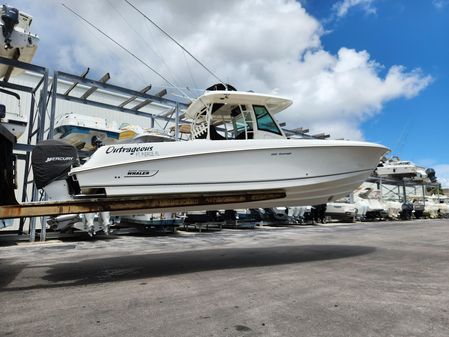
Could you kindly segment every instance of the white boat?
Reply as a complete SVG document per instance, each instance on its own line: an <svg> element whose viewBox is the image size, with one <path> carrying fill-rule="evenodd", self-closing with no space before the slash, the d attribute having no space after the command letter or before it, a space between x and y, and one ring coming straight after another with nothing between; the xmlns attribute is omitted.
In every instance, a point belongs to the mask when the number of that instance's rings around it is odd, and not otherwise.
<svg viewBox="0 0 449 337"><path fill-rule="evenodd" d="M127 123L123 123L120 127L120 132L119 139L118 143L142 143L165 142L169 142L174 141L174 136L162 130L154 128L143 128L137 125L132 125Z"/></svg>
<svg viewBox="0 0 449 337"><path fill-rule="evenodd" d="M396 200L384 200L383 203L387 212L388 218L391 219L399 219L401 214L402 208L402 203Z"/></svg>
<svg viewBox="0 0 449 337"><path fill-rule="evenodd" d="M398 157L394 157L382 163L376 168L376 172L378 176L386 176L398 178L405 178L403 177L414 178L420 180L427 178L427 175L424 168L419 167L410 161L401 161Z"/></svg>
<svg viewBox="0 0 449 337"><path fill-rule="evenodd" d="M26 130L28 124L27 119L22 113L20 101L20 95L14 92L5 89L1 89L1 92L7 95L15 98L15 104L1 104L0 109L0 123L11 133L18 139L19 139Z"/></svg>
<svg viewBox="0 0 449 337"><path fill-rule="evenodd" d="M60 139L74 146L79 150L91 151L96 148L96 141L99 140L106 145L114 143L119 141L121 132L116 122L114 121L110 121L104 118L72 113L68 113L60 116L55 122L54 139Z"/></svg>
<svg viewBox="0 0 449 337"><path fill-rule="evenodd" d="M388 217L388 210L386 206L382 201L381 192L380 190L367 187L362 185L361 187L354 192L354 202L356 206L357 210L357 217L364 219L382 219Z"/></svg>
<svg viewBox="0 0 449 337"><path fill-rule="evenodd" d="M9 6L3 5L0 9L0 57L30 63L34 55L38 45L39 39L36 35L29 32L29 30L32 20L31 16ZM12 107L7 104L2 105L2 113L0 119L1 124L5 126L17 139L25 132L27 126L28 120L22 113L20 107L20 96L16 93L3 89L2 88L1 93L17 98L18 102L18 107ZM25 70L18 68L12 68L6 64L0 63L0 78L6 81L9 77L18 75Z"/></svg>
<svg viewBox="0 0 449 337"><path fill-rule="evenodd" d="M16 9L5 5L1 6L0 17L1 17L0 24L1 29L0 40L0 56L5 58L14 59L24 62L30 63L36 51L39 41L39 37L29 31L32 21L32 17L26 13L20 12ZM4 77L9 72L9 66L4 64L0 64L0 78ZM23 69L14 68L11 75L17 75L23 72Z"/></svg>
<svg viewBox="0 0 449 337"><path fill-rule="evenodd" d="M254 203L233 204L231 208L241 208L308 205L324 203L348 194L363 182L375 168L380 158L388 149L384 146L372 143L340 140L287 139L273 116L291 105L291 101L281 97L245 92L216 90L207 92L192 103L185 112L185 117L192 120L191 141L108 145L99 148L84 165L71 169L69 176L78 184L82 194L101 194L105 197L172 194L239 192L275 190L283 190L286 194L286 198ZM227 208L214 205L214 209Z"/></svg>
<svg viewBox="0 0 449 337"><path fill-rule="evenodd" d="M326 215L333 219L339 220L347 222L355 222L357 215L357 206L353 203L341 201L336 201L338 202L333 202L327 203L326 211Z"/></svg>

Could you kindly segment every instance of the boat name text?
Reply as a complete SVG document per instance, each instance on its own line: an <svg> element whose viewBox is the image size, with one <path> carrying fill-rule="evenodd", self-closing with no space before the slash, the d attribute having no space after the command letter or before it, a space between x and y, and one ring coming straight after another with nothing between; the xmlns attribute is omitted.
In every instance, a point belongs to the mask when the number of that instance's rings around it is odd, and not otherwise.
<svg viewBox="0 0 449 337"><path fill-rule="evenodd" d="M115 153L128 153L132 155L134 154L139 155L157 155L157 152L153 152L153 146L140 146L128 147L120 146L122 147L113 146L109 146L106 150L106 154Z"/></svg>

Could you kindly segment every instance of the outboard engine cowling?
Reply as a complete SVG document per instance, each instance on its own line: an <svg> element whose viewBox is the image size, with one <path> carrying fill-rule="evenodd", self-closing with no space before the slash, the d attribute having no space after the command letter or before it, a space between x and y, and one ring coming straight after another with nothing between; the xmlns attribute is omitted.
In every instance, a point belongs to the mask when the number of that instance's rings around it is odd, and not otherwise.
<svg viewBox="0 0 449 337"><path fill-rule="evenodd" d="M433 168L429 168L425 170L426 173L431 182L433 183L437 182L436 174L434 169Z"/></svg>
<svg viewBox="0 0 449 337"><path fill-rule="evenodd" d="M237 89L233 86L229 84L221 83L217 83L207 88L206 91L237 91Z"/></svg>
<svg viewBox="0 0 449 337"><path fill-rule="evenodd" d="M19 23L19 11L15 8L4 5L3 6L3 13L1 16L1 18L4 24L2 27L2 33L4 37L5 44L4 48L9 49L13 47L10 45L11 41L11 35L13 31L15 26Z"/></svg>
<svg viewBox="0 0 449 337"><path fill-rule="evenodd" d="M75 182L67 175L72 167L79 166L78 154L75 147L60 140L46 140L35 146L32 153L32 164L35 184L38 189L44 188L49 195L48 187L53 183L60 181L64 182L67 187L68 191L64 191L67 196L67 192L71 195L79 193L79 188ZM54 199L50 194L50 199Z"/></svg>

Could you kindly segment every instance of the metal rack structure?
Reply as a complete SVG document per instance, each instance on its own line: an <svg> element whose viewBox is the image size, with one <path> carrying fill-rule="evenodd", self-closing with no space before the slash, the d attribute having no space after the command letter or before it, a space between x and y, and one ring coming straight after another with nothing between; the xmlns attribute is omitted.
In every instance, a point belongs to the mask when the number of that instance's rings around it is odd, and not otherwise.
<svg viewBox="0 0 449 337"><path fill-rule="evenodd" d="M49 72L47 68L10 59L0 57L0 64L6 64L10 69L10 73L15 67L39 75L38 83L33 87L11 83L9 77L0 82L0 87L13 90L31 95L31 102L28 117L28 129L25 143L14 143L14 154L17 159L24 161L24 175L16 176L16 180L21 187L21 202L28 202L45 200L45 195L39 195L31 177L31 152L35 144L45 139L52 139L54 135L55 119L58 99L110 110L142 116L149 118L151 127L154 127L154 120L161 120L175 125L174 132L175 139L179 140L180 111L189 105L185 103L163 97L168 93L165 89L155 94L149 94L152 85L146 87L139 91L107 83L110 78L109 74L105 74L100 80L94 80L87 78L88 70L80 76L58 71L53 72L53 78L49 78ZM117 105L110 104L91 99L91 95L99 88L107 93L113 93L128 96L123 102ZM170 115L159 115L139 110L153 102L172 107ZM36 234L36 217L31 217L29 225L29 240L34 242ZM71 94L73 89L79 85L83 85L88 88L79 98ZM73 83L64 93L58 92L58 86L62 81ZM26 218L21 218L17 235L22 235ZM46 240L46 226L42 225L40 236L41 241ZM128 108L133 101L138 100L142 101ZM43 217L40 222L46 223ZM31 195L28 193L31 185ZM47 88L51 82L51 89Z"/></svg>
<svg viewBox="0 0 449 337"><path fill-rule="evenodd" d="M438 183L427 182L423 180L419 181L410 179L398 179L375 176L371 176L365 181L372 183L376 183L378 188L381 192L382 199L385 191L390 193L396 196L398 200L402 200L402 202L408 202L407 188L414 188L414 195L418 195L417 194L419 188L422 195L425 203L425 195L428 190L437 190L440 188L440 184Z"/></svg>

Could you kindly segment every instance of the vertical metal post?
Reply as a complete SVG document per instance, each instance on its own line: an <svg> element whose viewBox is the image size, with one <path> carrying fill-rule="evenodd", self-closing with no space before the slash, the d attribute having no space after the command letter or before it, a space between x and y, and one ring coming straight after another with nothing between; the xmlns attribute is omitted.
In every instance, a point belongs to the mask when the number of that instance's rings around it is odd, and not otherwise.
<svg viewBox="0 0 449 337"><path fill-rule="evenodd" d="M154 128L155 120L153 116L151 116L150 119L150 128Z"/></svg>
<svg viewBox="0 0 449 337"><path fill-rule="evenodd" d="M44 77L40 94L39 103L38 129L37 136L37 143L43 140L44 138L45 127L46 111L46 102L48 91L48 72L46 69L43 76L45 76Z"/></svg>
<svg viewBox="0 0 449 337"><path fill-rule="evenodd" d="M51 106L50 123L49 128L48 139L53 139L54 131L55 120L56 104L57 85L58 83L58 73L59 72L55 71L53 77L52 87L51 96L52 94L51 101Z"/></svg>
<svg viewBox="0 0 449 337"><path fill-rule="evenodd" d="M27 200L28 178L29 178L30 162L31 153L27 151L26 156L22 189L22 202L26 202ZM34 91L31 95L30 110L29 114L28 127L27 140L27 144L31 143L33 128L33 124L35 109L35 96ZM21 235L23 234L23 229L25 222L25 218L21 218L20 220L18 234Z"/></svg>
<svg viewBox="0 0 449 337"><path fill-rule="evenodd" d="M39 106L39 125L40 129L37 135L37 142L44 140L45 125L46 119L46 114L48 91L48 70L46 69L44 73L44 78L42 86L41 91ZM40 241L45 241L46 237L46 217L40 217L41 223ZM35 188L37 193L37 188ZM52 129L49 130L52 132Z"/></svg>
<svg viewBox="0 0 449 337"><path fill-rule="evenodd" d="M179 105L180 104L176 103L175 116L175 141L178 141L179 139Z"/></svg>
<svg viewBox="0 0 449 337"><path fill-rule="evenodd" d="M404 181L403 184L403 199L404 199L403 203L406 203L407 201L406 189L406 185Z"/></svg>
<svg viewBox="0 0 449 337"><path fill-rule="evenodd" d="M35 241L36 231L36 217L32 217L30 218L29 231L29 240L30 242L34 242ZM38 193L37 189L33 183L33 185L32 200L34 201L38 199Z"/></svg>
<svg viewBox="0 0 449 337"><path fill-rule="evenodd" d="M379 180L379 186L380 194L381 202L385 201L384 200L383 191L383 184L382 177L380 177Z"/></svg>
<svg viewBox="0 0 449 337"><path fill-rule="evenodd" d="M423 182L422 187L423 202L423 206L425 207L426 199L425 201L426 193L426 186Z"/></svg>

